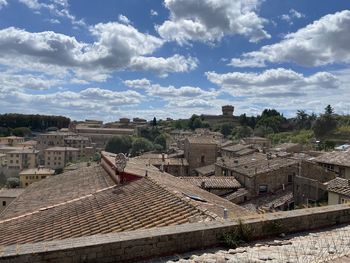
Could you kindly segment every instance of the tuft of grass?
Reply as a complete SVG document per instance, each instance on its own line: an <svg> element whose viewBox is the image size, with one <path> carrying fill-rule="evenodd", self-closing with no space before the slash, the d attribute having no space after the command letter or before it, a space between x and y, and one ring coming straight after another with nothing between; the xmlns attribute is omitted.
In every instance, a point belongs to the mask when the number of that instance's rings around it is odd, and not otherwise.
<svg viewBox="0 0 350 263"><path fill-rule="evenodd" d="M238 225L235 229L234 231L227 233L224 234L221 239L224 246L230 248L235 248L252 240L252 233L253 233L252 229L249 225L243 224L244 223L240 220Z"/></svg>

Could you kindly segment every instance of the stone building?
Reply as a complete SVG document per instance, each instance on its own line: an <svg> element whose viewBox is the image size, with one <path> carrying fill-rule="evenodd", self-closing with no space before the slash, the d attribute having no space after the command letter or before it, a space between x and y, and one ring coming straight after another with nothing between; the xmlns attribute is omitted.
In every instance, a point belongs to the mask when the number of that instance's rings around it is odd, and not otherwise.
<svg viewBox="0 0 350 263"><path fill-rule="evenodd" d="M207 122L211 125L217 125L226 123L231 124L235 126L239 126L239 119L233 115L234 110L234 106L230 105L224 105L226 106L222 106L222 115L210 115L204 114L200 115L201 120Z"/></svg>
<svg viewBox="0 0 350 263"><path fill-rule="evenodd" d="M302 160L304 161L299 161L299 171L294 180L293 191L294 201L296 205L304 205L317 202L318 201L325 200L327 197L327 187L326 183L336 177L336 173L329 171L310 161Z"/></svg>
<svg viewBox="0 0 350 263"><path fill-rule="evenodd" d="M333 205L349 203L350 205L350 179L346 179L338 177L327 183L328 197L328 205Z"/></svg>
<svg viewBox="0 0 350 263"><path fill-rule="evenodd" d="M23 148L21 149L14 150L6 153L7 164L7 168L10 170L15 170L19 172L20 171L24 169L32 168L36 168L38 164L39 156L39 151L38 151L34 149Z"/></svg>
<svg viewBox="0 0 350 263"><path fill-rule="evenodd" d="M0 168L3 167L5 167L7 163L7 161L6 154L0 153Z"/></svg>
<svg viewBox="0 0 350 263"><path fill-rule="evenodd" d="M58 131L56 132L51 132L39 134L36 139L37 139L38 142L36 148L40 151L42 151L48 148L53 147L61 147L65 146L65 138L77 135L71 132L62 132Z"/></svg>
<svg viewBox="0 0 350 263"><path fill-rule="evenodd" d="M189 166L188 161L184 158L170 158L168 154L159 154L148 153L141 155L134 158L145 164L154 166L157 168L174 176L187 176L189 173Z"/></svg>
<svg viewBox="0 0 350 263"><path fill-rule="evenodd" d="M195 175L194 169L212 164L214 164L218 155L218 151L217 142L210 137L201 136L199 137L189 137L185 140L184 149L184 155L189 164L189 175Z"/></svg>
<svg viewBox="0 0 350 263"><path fill-rule="evenodd" d="M261 137L254 136L252 137L247 137L242 140L242 141L244 144L253 145L256 147L265 148L270 148L271 146L271 141L269 139Z"/></svg>
<svg viewBox="0 0 350 263"><path fill-rule="evenodd" d="M79 157L82 157L86 155L87 151L86 147L90 149L91 145L91 141L89 137L83 136L79 136L79 135L77 136L69 136L65 138L64 139L64 146L69 147L75 148L79 149Z"/></svg>
<svg viewBox="0 0 350 263"><path fill-rule="evenodd" d="M301 152L303 147L302 146L301 144L297 143L283 143L281 144L280 144L271 149L272 152L279 152L296 153Z"/></svg>
<svg viewBox="0 0 350 263"><path fill-rule="evenodd" d="M78 134L82 136L88 137L91 139L92 143L95 143L97 147L101 147L104 148L104 147L108 141L110 139L115 136L122 136L127 135L131 136L136 134L137 133L136 129L132 128L103 128L105 127L98 128L88 127L81 125L77 125L74 131Z"/></svg>
<svg viewBox="0 0 350 263"><path fill-rule="evenodd" d="M24 170L19 173L20 181L20 187L24 188L35 182L37 182L41 180L46 178L46 177L54 175L55 171L51 169L45 168L37 168L33 169L26 169Z"/></svg>
<svg viewBox="0 0 350 263"><path fill-rule="evenodd" d="M216 176L233 176L250 192L252 196L268 193L273 193L286 187L287 186L292 184L294 180L294 176L298 173L298 164L296 160L277 158L269 158L263 154L255 154L237 158L219 158L216 164Z"/></svg>
<svg viewBox="0 0 350 263"><path fill-rule="evenodd" d="M3 188L1 189L0 190L0 214L6 208L7 208L10 203L16 199L19 195L23 193L24 189L16 188L11 189Z"/></svg>
<svg viewBox="0 0 350 263"><path fill-rule="evenodd" d="M19 144L24 142L24 137L10 136L6 136L8 137L0 137L0 145L4 145L15 146Z"/></svg>
<svg viewBox="0 0 350 263"><path fill-rule="evenodd" d="M79 149L70 147L52 147L44 150L45 166L46 167L52 169L63 169L68 163L77 161L79 156Z"/></svg>
<svg viewBox="0 0 350 263"><path fill-rule="evenodd" d="M250 145L236 144L234 145L232 145L224 147L221 148L221 156L224 157L229 158L238 157L251 154L258 151Z"/></svg>
<svg viewBox="0 0 350 263"><path fill-rule="evenodd" d="M347 179L350 179L350 151L336 151L332 152L326 153L315 158L314 161L326 169L334 172L340 177Z"/></svg>

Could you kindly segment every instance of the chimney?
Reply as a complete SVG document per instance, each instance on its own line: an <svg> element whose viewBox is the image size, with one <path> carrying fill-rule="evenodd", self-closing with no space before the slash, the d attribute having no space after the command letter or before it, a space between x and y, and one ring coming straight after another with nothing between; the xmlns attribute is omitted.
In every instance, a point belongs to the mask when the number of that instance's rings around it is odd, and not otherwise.
<svg viewBox="0 0 350 263"><path fill-rule="evenodd" d="M202 181L201 184L201 188L204 189L205 189L205 181Z"/></svg>
<svg viewBox="0 0 350 263"><path fill-rule="evenodd" d="M162 162L165 162L165 155L166 154L162 153Z"/></svg>
<svg viewBox="0 0 350 263"><path fill-rule="evenodd" d="M224 219L228 219L228 211L225 207L224 210Z"/></svg>

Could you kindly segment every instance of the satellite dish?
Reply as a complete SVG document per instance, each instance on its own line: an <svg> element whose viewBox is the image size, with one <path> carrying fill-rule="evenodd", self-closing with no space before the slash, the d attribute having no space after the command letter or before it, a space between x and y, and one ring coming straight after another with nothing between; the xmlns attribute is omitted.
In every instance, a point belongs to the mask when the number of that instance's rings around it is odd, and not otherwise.
<svg viewBox="0 0 350 263"><path fill-rule="evenodd" d="M118 153L115 158L115 166L118 172L123 172L126 166L127 160L126 156L122 153Z"/></svg>

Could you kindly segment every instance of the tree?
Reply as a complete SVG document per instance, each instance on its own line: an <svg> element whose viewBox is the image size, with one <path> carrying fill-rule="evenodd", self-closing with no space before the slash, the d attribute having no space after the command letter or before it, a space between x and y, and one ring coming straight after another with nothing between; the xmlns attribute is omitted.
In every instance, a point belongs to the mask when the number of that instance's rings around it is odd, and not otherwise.
<svg viewBox="0 0 350 263"><path fill-rule="evenodd" d="M193 122L193 130L198 129L196 128L201 128L202 126L202 122L200 118L196 118Z"/></svg>
<svg viewBox="0 0 350 263"><path fill-rule="evenodd" d="M221 126L220 131L224 136L225 137L226 137L231 134L233 128L232 125L226 123L222 125Z"/></svg>
<svg viewBox="0 0 350 263"><path fill-rule="evenodd" d="M252 128L251 128L248 126L241 126L236 129L234 134L233 134L237 139L241 139L246 137L250 137L251 136L253 132Z"/></svg>
<svg viewBox="0 0 350 263"><path fill-rule="evenodd" d="M105 150L109 152L116 153L129 153L131 148L132 148L132 140L130 136L114 136L116 137L112 137L107 143Z"/></svg>
<svg viewBox="0 0 350 263"><path fill-rule="evenodd" d="M188 122L188 126L191 130L195 130L197 128L201 128L202 126L202 122L199 116L194 114L193 114L189 120Z"/></svg>
<svg viewBox="0 0 350 263"><path fill-rule="evenodd" d="M161 145L163 150L167 149L166 148L166 136L165 134L161 134L159 135L155 138L154 143L155 144Z"/></svg>
<svg viewBox="0 0 350 263"><path fill-rule="evenodd" d="M6 185L7 179L4 173L3 172L2 170L0 173L0 186L2 186Z"/></svg>
<svg viewBox="0 0 350 263"><path fill-rule="evenodd" d="M25 127L17 127L19 128L15 128L12 130L12 134L15 136L18 136L23 137L30 136L31 134L31 130L29 128Z"/></svg>
<svg viewBox="0 0 350 263"><path fill-rule="evenodd" d="M138 155L144 152L147 152L153 150L154 147L152 143L148 140L144 138L138 138L134 140L132 144L131 154L134 156Z"/></svg>
<svg viewBox="0 0 350 263"><path fill-rule="evenodd" d="M326 115L330 115L334 114L334 109L330 106L332 105L327 105L325 108L325 113Z"/></svg>
<svg viewBox="0 0 350 263"><path fill-rule="evenodd" d="M152 121L152 126L155 126L153 127L157 126L157 121L155 116Z"/></svg>
<svg viewBox="0 0 350 263"><path fill-rule="evenodd" d="M258 121L256 125L258 127L263 127L266 131L271 130L274 132L278 132L282 130L283 129L283 125L286 121L282 114L281 114L277 111L274 109L266 109L262 112L262 116L258 116Z"/></svg>
<svg viewBox="0 0 350 263"><path fill-rule="evenodd" d="M181 121L180 120L176 120L174 123L174 128L179 130L183 129L183 126Z"/></svg>
<svg viewBox="0 0 350 263"><path fill-rule="evenodd" d="M161 134L158 128L157 127L153 127L149 128L150 127L146 128L141 128L139 131L140 136L147 139L151 141L154 141L156 137L160 135Z"/></svg>
<svg viewBox="0 0 350 263"><path fill-rule="evenodd" d="M18 178L14 177L11 177L7 179L6 186L9 188L14 188L19 187L20 183Z"/></svg>
<svg viewBox="0 0 350 263"><path fill-rule="evenodd" d="M45 130L49 127L68 128L71 119L61 116L57 116L37 115L15 114L10 114L6 114L0 115L0 126L10 128L27 127L33 130L41 131Z"/></svg>
<svg viewBox="0 0 350 263"><path fill-rule="evenodd" d="M314 132L317 137L322 137L330 133L337 128L337 123L335 119L332 115L324 114L317 118L312 128Z"/></svg>
<svg viewBox="0 0 350 263"><path fill-rule="evenodd" d="M162 145L158 144L154 144L154 151L155 151L159 153L163 152L164 149Z"/></svg>

